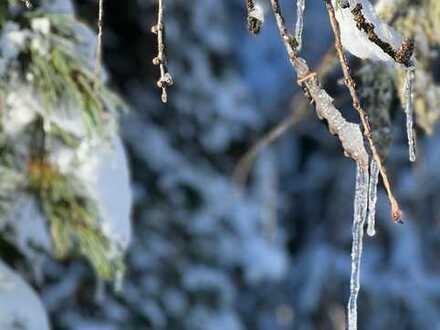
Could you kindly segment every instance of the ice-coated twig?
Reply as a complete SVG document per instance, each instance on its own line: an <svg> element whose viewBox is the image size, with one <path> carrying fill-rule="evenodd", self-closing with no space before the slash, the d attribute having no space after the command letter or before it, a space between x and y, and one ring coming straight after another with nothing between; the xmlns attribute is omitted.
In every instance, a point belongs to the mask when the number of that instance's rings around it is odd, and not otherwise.
<svg viewBox="0 0 440 330"><path fill-rule="evenodd" d="M297 17L295 29L295 37L298 44L297 49L299 51L301 50L302 46L302 39L304 27L304 22L305 2L307 0L297 0Z"/></svg>
<svg viewBox="0 0 440 330"><path fill-rule="evenodd" d="M160 77L157 82L157 86L162 89L161 99L163 103L167 103L168 98L167 93L167 87L173 85L173 80L171 74L167 71L166 62L167 62L166 55L166 49L164 39L165 32L164 19L164 0L159 0L158 5L158 17L157 24L151 27L151 32L157 35L158 54L153 60L153 64L159 66L160 70Z"/></svg>
<svg viewBox="0 0 440 330"><path fill-rule="evenodd" d="M104 14L104 0L98 0L98 21L97 25L98 29L97 38L96 50L95 71L95 89L99 90L101 80L102 60L102 52L103 36Z"/></svg>
<svg viewBox="0 0 440 330"><path fill-rule="evenodd" d="M408 140L409 156L409 160L413 163L416 159L416 141L414 129L413 110L413 85L415 77L415 67L412 66L405 69L406 71L406 76L404 86L404 99L406 119L407 136Z"/></svg>
<svg viewBox="0 0 440 330"><path fill-rule="evenodd" d="M357 330L357 300L360 288L360 269L363 244L364 226L367 212L368 194L368 185L369 176L368 171L364 167L357 163L356 174L356 186L354 202L354 213L352 235L353 235L352 250L351 254L352 264L350 286L350 295L348 305L348 330Z"/></svg>
<svg viewBox="0 0 440 330"><path fill-rule="evenodd" d="M370 164L370 176L369 180L368 199L368 207L367 230L367 234L371 237L376 234L375 227L376 204L377 202L377 189L379 173L379 167L377 166L377 162L373 159Z"/></svg>
<svg viewBox="0 0 440 330"><path fill-rule="evenodd" d="M322 88L315 72L310 71L309 67L304 59L298 56L296 48L297 43L294 37L289 34L283 17L281 11L278 0L271 0L272 9L282 41L287 51L290 62L298 77L298 83L304 88L306 95L310 97L315 104L317 113L320 119L326 119L331 133L337 135L343 147L345 155L353 159L364 168L368 170L368 155L365 148L361 130L357 124L351 123L346 121L338 109L333 104L333 100Z"/></svg>
<svg viewBox="0 0 440 330"><path fill-rule="evenodd" d="M398 203L392 192L391 185L384 166L383 166L382 161L377 151L374 143L370 126L367 116L361 105L356 89L356 85L350 73L350 69L345 55L343 49L339 24L336 18L334 8L330 0L326 0L326 5L335 39L335 46L344 75L345 80L345 84L349 90L353 102L353 106L358 113L363 127L365 137L367 138L372 155L377 164L391 205L392 219L396 222L402 222L401 217L402 213Z"/></svg>
<svg viewBox="0 0 440 330"><path fill-rule="evenodd" d="M264 11L261 5L255 0L246 0L247 18L247 26L248 30L252 33L257 34L259 33L264 22Z"/></svg>

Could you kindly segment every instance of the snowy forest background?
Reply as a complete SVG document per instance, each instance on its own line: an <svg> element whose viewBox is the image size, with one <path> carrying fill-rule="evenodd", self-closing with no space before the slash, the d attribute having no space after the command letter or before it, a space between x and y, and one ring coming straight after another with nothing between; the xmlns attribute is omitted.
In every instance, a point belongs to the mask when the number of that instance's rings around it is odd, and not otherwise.
<svg viewBox="0 0 440 330"><path fill-rule="evenodd" d="M122 291L114 291L112 287L97 280L93 268L82 258L70 258L60 263L46 253L34 254L23 252L2 235L0 242L0 258L30 283L40 296L54 329L97 330L181 329L188 330L279 330L344 329L346 304L349 286L355 164L344 156L337 141L316 117L310 105L305 112L302 92L297 85L271 14L257 37L246 30L244 0L166 0L166 36L169 66L176 84L169 89L168 104L162 104L155 82L159 72L150 60L157 54L156 38L149 30L157 19L156 2L151 0L105 1L104 63L110 87L121 96L131 109L120 117L120 133L128 156L133 196L131 244L126 254L126 274ZM440 139L437 122L440 110L440 93L436 85L440 79L440 30L433 29L432 34L439 44L423 44L430 54L429 76L423 86L435 106L416 114L419 154L416 164L408 163L404 114L391 78L378 87L375 83L386 70L385 66L352 60L356 79L367 87L361 94L371 105L383 94L391 94L377 123L389 174L405 215L405 225L393 225L383 188L379 191L376 237L366 239L361 273L362 281L359 302L359 329L440 329L440 203L438 191L440 184ZM321 1L307 1L303 53L313 67L318 67L333 44L327 13ZM257 156L245 189L240 192L232 179L233 171L240 159L258 139L292 113L296 113L294 127ZM97 3L91 0L43 0L56 8L66 10L73 5L78 16L92 28L96 27ZM338 82L342 73L333 67L325 76L325 85L348 118L355 118L344 88ZM112 188L111 203L117 204L128 198L109 175L107 184ZM290 26L295 25L295 1L281 1ZM0 317L10 301L2 296L0 279ZM436 1L425 0L413 6L427 6Z"/></svg>

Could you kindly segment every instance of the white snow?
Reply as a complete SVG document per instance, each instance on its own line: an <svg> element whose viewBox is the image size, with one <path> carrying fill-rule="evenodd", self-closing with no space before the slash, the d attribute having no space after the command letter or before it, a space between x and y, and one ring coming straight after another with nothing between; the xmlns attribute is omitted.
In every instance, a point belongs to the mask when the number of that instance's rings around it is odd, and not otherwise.
<svg viewBox="0 0 440 330"><path fill-rule="evenodd" d="M336 0L332 0L333 5L336 9L336 17L340 27L342 43L345 49L353 55L362 59L367 59L381 61L393 61L393 59L380 48L369 40L366 33L358 29L351 10L359 3L363 5L363 14L367 21L374 24L376 33L380 38L382 40L389 43L394 49L398 49L402 41L401 37L396 31L381 20L376 14L374 6L367 0L349 0L350 6L346 8L341 8L337 6Z"/></svg>
<svg viewBox="0 0 440 330"><path fill-rule="evenodd" d="M35 120L39 106L38 102L33 98L33 94L23 89L18 89L13 88L7 95L5 100L4 115L0 118L4 119L2 125L7 136L15 136L22 132L31 122Z"/></svg>
<svg viewBox="0 0 440 330"><path fill-rule="evenodd" d="M33 30L40 33L44 35L48 35L50 31L50 22L48 18L43 17L39 17L31 20L31 26Z"/></svg>
<svg viewBox="0 0 440 330"><path fill-rule="evenodd" d="M261 4L257 2L256 2L254 7L253 10L250 11L248 15L258 20L263 23L265 18L264 15L264 10Z"/></svg>
<svg viewBox="0 0 440 330"><path fill-rule="evenodd" d="M90 195L94 198L97 203L100 215L99 220L104 234L115 244L115 248L125 250L127 249L130 243L132 234L130 217L131 211L132 195L130 183L128 164L122 142L116 134L110 144L105 142L100 145L90 148L83 159L73 174L85 185ZM109 253L119 253L116 250Z"/></svg>
<svg viewBox="0 0 440 330"><path fill-rule="evenodd" d="M8 225L12 230L12 235L8 237L23 254L30 260L32 260L32 266L34 273L37 277L41 274L41 269L44 258L44 254L38 251L51 252L51 239L47 225L46 219L42 214L37 204L36 200L29 195L24 194L20 196L13 210L8 218Z"/></svg>
<svg viewBox="0 0 440 330"><path fill-rule="evenodd" d="M40 300L32 288L18 275L7 266L4 262L0 260L0 329L9 330L17 330L21 329L30 330L50 330L49 321L44 308Z"/></svg>

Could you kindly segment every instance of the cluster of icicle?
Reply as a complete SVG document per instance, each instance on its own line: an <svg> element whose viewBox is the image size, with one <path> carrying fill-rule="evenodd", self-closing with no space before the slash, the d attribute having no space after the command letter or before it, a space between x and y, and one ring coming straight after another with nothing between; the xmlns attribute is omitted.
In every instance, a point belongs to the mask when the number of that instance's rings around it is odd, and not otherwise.
<svg viewBox="0 0 440 330"><path fill-rule="evenodd" d="M350 295L348 305L348 330L357 330L357 299L360 287L360 265L363 245L364 227L367 222L367 233L370 237L375 235L375 215L379 169L378 164L372 159L369 170L357 161L356 189L354 201L353 238L351 258L352 258L352 265L350 287ZM395 65L395 61L379 47L370 41L366 33L358 29L351 10L358 4L362 5L364 16L368 22L374 24L375 31L381 39L397 49L402 41L401 36L377 16L373 5L367 0L349 0L342 1L332 0L336 9L336 17L340 26L342 43L345 49L355 56L364 59L388 62ZM413 86L415 75L415 70L414 66L405 67L406 75L403 94L403 103L405 110L410 162L416 161L416 148L413 115ZM303 2L298 0L298 4Z"/></svg>
<svg viewBox="0 0 440 330"><path fill-rule="evenodd" d="M369 171L357 162L356 175L356 183L354 203L354 213L352 234L353 236L352 250L351 254L352 262L350 286L350 293L348 305L348 330L357 330L357 300L360 288L360 268L363 245L363 240L365 223L367 222L367 233L370 237L375 235L375 219L377 195L377 188L379 172L379 167L375 160L371 160Z"/></svg>
<svg viewBox="0 0 440 330"><path fill-rule="evenodd" d="M369 236L375 236L375 219L377 196L377 188L380 171L379 165L374 159L370 160L364 146L364 139L358 125L346 121L341 114L333 105L333 99L317 84L306 82L307 88L310 95L315 101L317 114L320 119L326 119L331 133L338 135L346 154L356 161L356 185L354 203L354 214L352 234L353 238L351 257L352 263L348 309L348 330L357 330L357 300L360 288L360 268L363 245L363 239L365 227ZM352 10L358 4L362 5L363 14L368 22L373 24L376 33L382 41L398 49L402 42L402 38L395 30L379 19L372 4L367 0L332 0L333 5L336 9L336 18L340 26L341 37L344 48L356 57L377 61L382 61L397 64L395 60L386 53L380 47L369 40L369 36L363 31L357 27ZM410 160L414 162L416 157L415 144L415 137L413 125L413 85L415 73L414 66L405 67L406 73L406 78L403 98L407 120L407 129ZM304 24L305 0L297 0L297 19L295 29L296 51L301 50ZM294 66L300 78L302 74L306 75L309 71L307 66L303 60L298 59Z"/></svg>

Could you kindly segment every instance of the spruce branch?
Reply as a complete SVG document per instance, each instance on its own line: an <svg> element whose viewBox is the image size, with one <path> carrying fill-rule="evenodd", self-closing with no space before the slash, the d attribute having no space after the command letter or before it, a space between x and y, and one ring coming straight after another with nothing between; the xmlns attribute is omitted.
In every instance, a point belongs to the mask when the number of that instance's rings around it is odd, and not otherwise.
<svg viewBox="0 0 440 330"><path fill-rule="evenodd" d="M345 78L344 82L349 90L353 102L353 106L359 115L364 132L364 134L367 139L373 158L377 162L382 179L391 205L392 219L396 222L401 221L402 212L396 199L393 194L390 181L387 175L386 170L374 144L372 133L367 115L361 105L356 89L356 85L351 75L350 70L346 56L345 56L342 44L339 25L336 18L334 8L330 0L326 0L326 5L335 39L335 46L337 53L343 72Z"/></svg>
<svg viewBox="0 0 440 330"><path fill-rule="evenodd" d="M111 243L99 227L97 222L98 212L96 204L92 199L83 196L84 188L79 186L75 178L61 174L55 166L46 160L44 155L31 157L27 165L27 172L29 179L29 190L37 195L42 209L48 220L56 257L62 259L78 251L90 262L99 276L106 280L115 280L124 269L122 257L111 255Z"/></svg>
<svg viewBox="0 0 440 330"><path fill-rule="evenodd" d="M167 70L166 64L167 64L166 54L165 37L164 12L164 0L158 0L158 17L157 24L152 26L151 32L157 35L158 54L153 60L153 64L159 66L160 72L160 77L158 81L157 80L157 85L162 91L161 99L163 103L167 103L168 98L167 93L167 88L173 85L173 80L171 74Z"/></svg>

